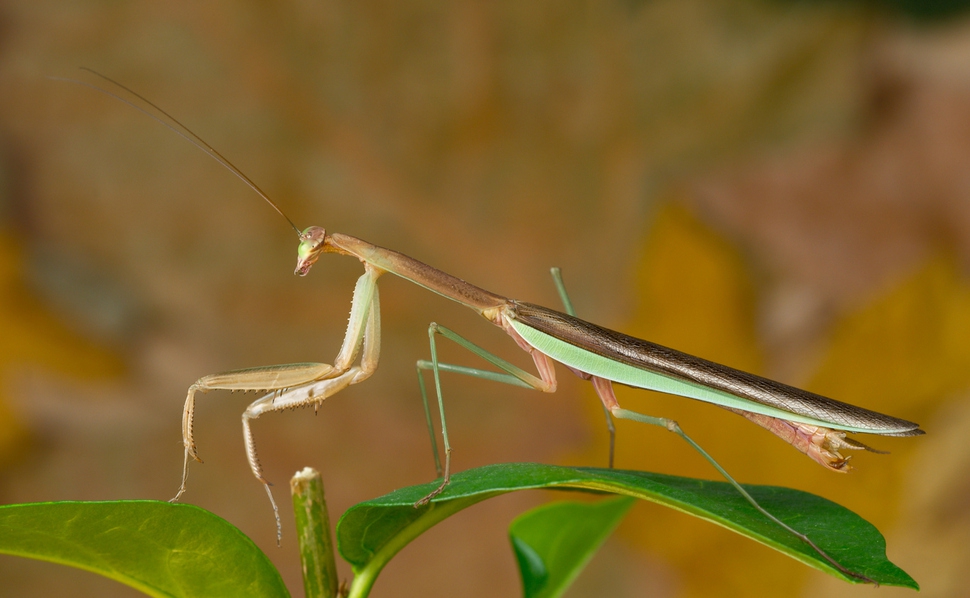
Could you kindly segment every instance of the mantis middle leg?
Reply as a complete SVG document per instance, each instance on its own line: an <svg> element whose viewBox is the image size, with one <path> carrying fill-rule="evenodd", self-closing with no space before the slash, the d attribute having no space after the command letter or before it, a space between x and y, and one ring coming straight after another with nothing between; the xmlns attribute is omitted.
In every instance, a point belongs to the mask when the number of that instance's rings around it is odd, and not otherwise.
<svg viewBox="0 0 970 598"><path fill-rule="evenodd" d="M440 380L440 371L456 373L546 392L554 392L557 386L552 359L528 345L511 329L506 330L523 350L527 351L533 358L539 378L478 346L445 327L432 323L429 327L429 341L432 357L431 361L419 360L416 367L437 474L444 479L438 488L418 502L416 506L426 503L446 487L450 479L450 465L451 449L446 424ZM435 338L435 334L440 334L503 370L498 372L438 362ZM424 370L432 370L434 379L445 452L445 464L442 468L431 418L423 374ZM568 315L575 315L572 304L565 289L559 268L552 268L551 273ZM604 404L604 412L610 437L609 468L614 466L615 429L611 414ZM585 379L592 379L589 375L572 369L575 374Z"/></svg>
<svg viewBox="0 0 970 598"><path fill-rule="evenodd" d="M452 451L447 430L440 379L440 371L458 373L550 393L555 392L557 384L553 362L549 357L527 345L512 329L507 332L532 356L537 369L538 377L491 353L445 327L432 322L428 331L432 361L421 360L417 362L419 384L431 435L436 467L440 475L444 475L441 484L433 491L416 503L416 507L426 504L445 489L450 480L450 464ZM435 336L439 334L484 359L502 371L498 372L438 362ZM445 453L445 463L442 471L431 421L426 392L421 371L429 369L433 372L438 407Z"/></svg>

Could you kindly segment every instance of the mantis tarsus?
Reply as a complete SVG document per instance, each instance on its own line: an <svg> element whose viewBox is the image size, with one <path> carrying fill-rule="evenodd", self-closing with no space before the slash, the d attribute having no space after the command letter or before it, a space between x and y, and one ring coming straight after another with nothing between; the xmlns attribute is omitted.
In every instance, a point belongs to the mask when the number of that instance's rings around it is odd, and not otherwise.
<svg viewBox="0 0 970 598"><path fill-rule="evenodd" d="M300 239L296 274L305 275L322 254L333 253L358 258L365 269L355 286L347 331L333 364L301 363L242 369L202 377L189 388L183 412L184 467L181 486L173 502L185 492L189 459L200 461L192 433L196 391L218 390L270 391L245 409L242 418L246 451L253 474L264 485L279 523L278 508L258 460L249 422L264 413L311 405L315 407L336 393L373 375L380 353L379 276L389 272L472 309L510 336L533 359L538 375L534 375L490 353L444 327L432 323L429 328L431 359L416 362L430 429L432 425L421 371L430 370L433 374L445 456L442 468L431 428L436 465L442 480L438 487L414 506L424 505L444 490L449 483L452 451L446 425L440 379L440 371L471 375L552 393L557 386L554 362L559 362L581 378L590 380L604 407L610 432L610 467L613 455L613 417L633 420L665 428L679 435L703 456L761 513L804 541L843 573L867 581L872 581L841 566L805 536L765 511L723 468L673 421L621 409L613 391L612 383L660 391L713 403L743 416L779 436L829 470L845 472L850 467L840 449L872 449L846 437L846 433L866 433L890 436L911 436L924 434L917 424L844 403L597 326L575 317L557 269L552 272L567 313L509 299L485 290L400 253L348 235L313 226L301 231L254 182L197 135L155 104L113 80L95 73L159 112L164 118L131 101L87 83L73 81L108 94L143 112L197 146L247 184L285 218ZM485 359L500 371L484 370L438 362L435 337L441 335Z"/></svg>

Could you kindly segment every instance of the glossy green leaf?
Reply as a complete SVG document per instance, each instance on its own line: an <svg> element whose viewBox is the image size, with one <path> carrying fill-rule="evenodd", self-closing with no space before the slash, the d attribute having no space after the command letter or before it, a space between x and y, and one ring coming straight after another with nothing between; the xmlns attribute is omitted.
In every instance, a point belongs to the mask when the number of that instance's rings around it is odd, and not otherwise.
<svg viewBox="0 0 970 598"><path fill-rule="evenodd" d="M633 497L619 497L591 503L587 502L560 501L540 506L521 515L514 520L509 530L510 537L520 570L525 598L552 598L560 596L569 586L620 522L634 502Z"/></svg>
<svg viewBox="0 0 970 598"><path fill-rule="evenodd" d="M803 542L765 518L748 503L727 483L642 472L589 468L575 468L526 463L512 463L484 467L455 474L448 488L428 505L416 509L413 504L434 489L438 482L404 488L377 499L358 504L347 511L338 523L337 534L339 550L357 573L350 595L364 596L387 561L410 541L440 521L460 510L493 496L523 489L570 489L615 493L653 501L710 521L762 543L806 564L853 583L861 583L858 579L844 575ZM746 486L747 490L770 512L789 525L809 535L817 545L845 567L880 584L919 588L914 580L885 557L885 539L876 528L854 513L824 498L797 490L768 486Z"/></svg>
<svg viewBox="0 0 970 598"><path fill-rule="evenodd" d="M247 536L220 517L194 506L155 501L117 501L113 502L55 502L0 506L0 553L38 559L85 569L115 580L155 597L289 597L288 592L278 572L269 560Z"/></svg>

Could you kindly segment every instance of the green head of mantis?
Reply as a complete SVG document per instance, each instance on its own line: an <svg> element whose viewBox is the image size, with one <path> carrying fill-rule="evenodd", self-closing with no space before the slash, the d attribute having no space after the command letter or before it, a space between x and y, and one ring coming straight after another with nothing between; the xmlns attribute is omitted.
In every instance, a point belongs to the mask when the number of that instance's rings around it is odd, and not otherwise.
<svg viewBox="0 0 970 598"><path fill-rule="evenodd" d="M310 226L299 234L300 242L298 248L298 259L295 274L305 276L321 254L325 252L327 235L324 228L316 226Z"/></svg>

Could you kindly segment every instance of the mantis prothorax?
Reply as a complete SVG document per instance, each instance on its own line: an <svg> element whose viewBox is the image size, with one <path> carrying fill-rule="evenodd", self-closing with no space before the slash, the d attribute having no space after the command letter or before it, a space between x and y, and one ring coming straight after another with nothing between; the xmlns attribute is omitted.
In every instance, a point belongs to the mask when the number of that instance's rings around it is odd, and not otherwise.
<svg viewBox="0 0 970 598"><path fill-rule="evenodd" d="M592 324L575 316L557 270L552 272L568 314L492 293L400 253L348 235L313 226L301 231L253 181L188 128L146 99L118 83L100 75L161 113L168 121L124 98L87 84L138 109L190 141L245 182L284 217L299 237L296 274L304 277L322 254L330 253L355 257L365 268L354 289L347 331L333 364L305 363L257 367L204 376L189 387L183 413L184 463L182 481L174 502L185 492L189 459L200 460L192 433L196 391L218 390L270 391L248 406L242 416L246 453L254 476L264 485L279 523L278 509L259 462L249 422L265 413L318 404L350 385L364 381L376 371L380 349L379 277L388 272L468 307L510 336L533 359L538 375L531 374L477 346L447 328L433 323L428 327L432 360L416 362L427 412L422 370L432 370L444 445L444 466L440 463L432 429L432 441L441 485L414 506L426 504L449 485L452 452L446 425L440 381L440 371L471 375L551 393L557 389L554 362L559 362L576 375L591 382L604 407L610 432L610 467L613 455L612 416L662 427L682 437L708 461L761 513L807 543L844 574L871 581L842 567L806 537L769 513L673 420L641 414L621 408L613 391L613 383L669 393L712 403L739 414L769 430L829 470L843 472L850 469L841 449L873 449L846 437L846 433L865 433L889 436L916 436L924 433L917 424L841 402L690 355ZM484 358L499 372L439 363L435 343L438 334Z"/></svg>

